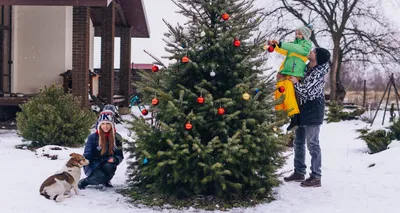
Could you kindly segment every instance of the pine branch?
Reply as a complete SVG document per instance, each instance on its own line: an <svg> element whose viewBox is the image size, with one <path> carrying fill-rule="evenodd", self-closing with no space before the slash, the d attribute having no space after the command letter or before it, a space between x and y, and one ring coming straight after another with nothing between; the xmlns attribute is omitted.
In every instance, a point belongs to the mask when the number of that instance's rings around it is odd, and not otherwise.
<svg viewBox="0 0 400 213"><path fill-rule="evenodd" d="M162 61L157 58L153 55L147 51L146 50L142 50L151 57L158 62L158 64L163 66L163 67L167 68L162 62Z"/></svg>

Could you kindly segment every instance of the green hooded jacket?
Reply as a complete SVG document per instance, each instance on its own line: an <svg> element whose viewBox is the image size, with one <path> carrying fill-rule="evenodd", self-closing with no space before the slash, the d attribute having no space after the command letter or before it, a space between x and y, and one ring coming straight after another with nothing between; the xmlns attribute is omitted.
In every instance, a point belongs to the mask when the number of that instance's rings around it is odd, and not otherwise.
<svg viewBox="0 0 400 213"><path fill-rule="evenodd" d="M281 54L286 55L285 59L281 66L279 73L286 75L294 76L299 77L304 77L304 72L308 58L307 57L311 51L312 45L311 41L307 40L297 39L293 42L281 42L280 47L276 47L274 50Z"/></svg>

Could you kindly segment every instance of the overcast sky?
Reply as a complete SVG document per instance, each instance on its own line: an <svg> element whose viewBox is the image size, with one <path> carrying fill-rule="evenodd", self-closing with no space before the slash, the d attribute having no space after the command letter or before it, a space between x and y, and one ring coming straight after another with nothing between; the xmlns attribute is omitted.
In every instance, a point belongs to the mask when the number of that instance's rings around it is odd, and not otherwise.
<svg viewBox="0 0 400 213"><path fill-rule="evenodd" d="M169 31L162 20L163 19L175 26L177 22L184 23L185 18L176 12L180 9L170 0L143 0L150 30L150 38L145 39L137 38L132 39L132 62L137 63L151 63L155 61L143 51L144 49L159 58L167 54L164 49L166 44L162 41L163 33ZM398 12L400 7L400 0L384 0L385 13L386 17L390 19L400 27L400 13ZM100 38L95 38L94 57L94 68L100 68ZM119 45L121 40L117 37L115 40L115 68L119 68L120 58L119 60L120 50ZM168 64L167 60L163 59L166 64Z"/></svg>
<svg viewBox="0 0 400 213"><path fill-rule="evenodd" d="M179 9L172 1L168 0L143 0L146 12L148 23L150 30L150 38L145 39L143 38L132 38L132 62L137 63L151 63L155 61L152 58L143 52L143 48L157 57L160 58L166 54L164 49L166 45L162 40L163 34L168 31L168 29L162 20L163 18L174 25L180 20L185 20L179 13L174 13ZM100 65L100 44L101 38L95 38L94 61L94 67L99 69ZM115 68L119 68L120 59L120 39L116 37L115 42ZM179 22L183 24L183 21Z"/></svg>

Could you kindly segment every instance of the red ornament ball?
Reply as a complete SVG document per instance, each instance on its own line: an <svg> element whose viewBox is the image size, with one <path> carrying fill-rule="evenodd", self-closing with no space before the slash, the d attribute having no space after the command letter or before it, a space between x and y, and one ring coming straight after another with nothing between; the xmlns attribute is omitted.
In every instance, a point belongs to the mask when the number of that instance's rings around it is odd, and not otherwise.
<svg viewBox="0 0 400 213"><path fill-rule="evenodd" d="M188 63L189 62L189 58L186 56L185 55L182 59L183 64L184 63Z"/></svg>
<svg viewBox="0 0 400 213"><path fill-rule="evenodd" d="M153 65L152 68L152 72L158 72L159 71L159 67L157 65Z"/></svg>
<svg viewBox="0 0 400 213"><path fill-rule="evenodd" d="M235 39L233 43L233 44L235 47L239 47L241 44L240 40L236 39Z"/></svg>
<svg viewBox="0 0 400 213"><path fill-rule="evenodd" d="M224 21L226 21L230 18L229 14L225 13L223 14L221 15L223 16L221 16Z"/></svg>
<svg viewBox="0 0 400 213"><path fill-rule="evenodd" d="M221 107L219 108L217 113L219 114L217 115L223 115L225 113L225 109Z"/></svg>
<svg viewBox="0 0 400 213"><path fill-rule="evenodd" d="M268 52L273 52L275 48L272 46L268 46Z"/></svg>
<svg viewBox="0 0 400 213"><path fill-rule="evenodd" d="M148 114L148 110L146 109L144 109L141 111L142 115L147 115Z"/></svg>
<svg viewBox="0 0 400 213"><path fill-rule="evenodd" d="M157 104L158 106L159 100L157 98L153 98L152 101L152 105L156 106Z"/></svg>
<svg viewBox="0 0 400 213"><path fill-rule="evenodd" d="M185 124L185 129L187 130L191 130L193 127L193 125L189 122Z"/></svg>
<svg viewBox="0 0 400 213"><path fill-rule="evenodd" d="M282 93L285 91L285 87L281 86L278 88L278 90L281 94Z"/></svg>
<svg viewBox="0 0 400 213"><path fill-rule="evenodd" d="M197 102L200 104L203 104L205 100L202 96L201 96L197 98Z"/></svg>

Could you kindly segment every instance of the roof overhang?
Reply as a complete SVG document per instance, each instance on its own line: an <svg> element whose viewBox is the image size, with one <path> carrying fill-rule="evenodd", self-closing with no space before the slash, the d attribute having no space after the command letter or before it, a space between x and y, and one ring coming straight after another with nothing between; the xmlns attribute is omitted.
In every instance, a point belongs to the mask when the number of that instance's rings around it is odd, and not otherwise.
<svg viewBox="0 0 400 213"><path fill-rule="evenodd" d="M93 6L102 7L107 6L113 1L111 0L0 0L0 5L12 5L41 6Z"/></svg>
<svg viewBox="0 0 400 213"><path fill-rule="evenodd" d="M115 37L120 37L119 28L127 27L131 27L131 36L138 38L149 38L150 36L147 18L144 5L142 0L114 0L116 4L116 13L115 24L116 28L115 33ZM102 7L91 7L91 16L95 30L95 36L101 36L102 12Z"/></svg>
<svg viewBox="0 0 400 213"><path fill-rule="evenodd" d="M101 36L102 12L102 8L107 6L113 1L116 3L116 14L115 27L116 25L115 37L120 37L119 29L123 27L131 27L131 37L144 38L149 38L150 35L147 18L143 2L142 0L4 0L0 0L0 5L15 5L38 6L89 6L91 11L91 17L93 24L95 28L95 36Z"/></svg>

